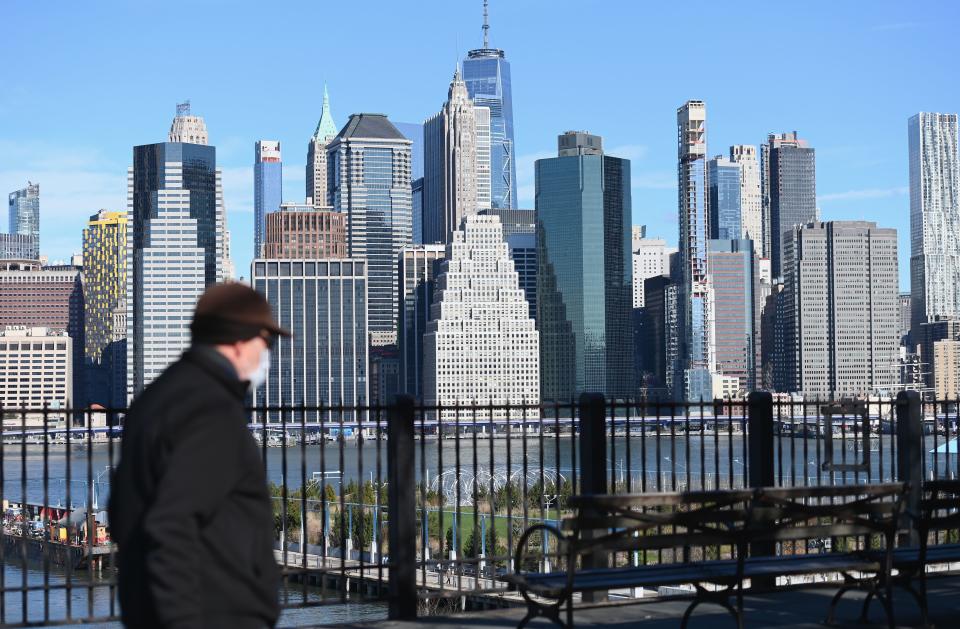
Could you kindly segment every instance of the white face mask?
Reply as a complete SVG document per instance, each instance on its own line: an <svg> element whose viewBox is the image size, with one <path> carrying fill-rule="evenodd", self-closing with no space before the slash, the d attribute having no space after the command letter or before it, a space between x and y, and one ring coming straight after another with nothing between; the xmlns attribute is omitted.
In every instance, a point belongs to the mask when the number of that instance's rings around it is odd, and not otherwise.
<svg viewBox="0 0 960 629"><path fill-rule="evenodd" d="M258 364L256 368L248 377L251 388L256 389L263 385L266 381L269 373L271 361L271 353L269 349L266 349L261 352Z"/></svg>

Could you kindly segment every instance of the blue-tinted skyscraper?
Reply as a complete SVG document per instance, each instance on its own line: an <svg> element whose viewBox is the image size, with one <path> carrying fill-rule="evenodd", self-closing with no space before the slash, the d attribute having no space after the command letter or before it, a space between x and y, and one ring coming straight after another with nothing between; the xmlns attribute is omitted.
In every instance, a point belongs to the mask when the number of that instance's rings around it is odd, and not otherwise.
<svg viewBox="0 0 960 629"><path fill-rule="evenodd" d="M510 65L502 49L489 48L486 3L484 9L484 35L483 48L471 50L462 65L463 77L470 97L475 107L488 107L490 111L491 177L492 209L510 209L516 207L516 175L514 129Z"/></svg>
<svg viewBox="0 0 960 629"><path fill-rule="evenodd" d="M600 137L580 132L569 132L559 137L559 157L536 161L537 326L541 336L541 388L543 400L570 401L583 392L598 392L610 397L627 397L633 395L632 287L630 164L628 160L603 155Z"/></svg>
<svg viewBox="0 0 960 629"><path fill-rule="evenodd" d="M282 201L282 163L280 141L260 140L255 143L254 189L255 232L254 257L263 256L262 246L265 234L266 214L277 211Z"/></svg>
<svg viewBox="0 0 960 629"><path fill-rule="evenodd" d="M9 234L11 235L7 242L20 253L25 254L20 257L33 259L39 257L39 184L28 182L28 187L9 193L8 200Z"/></svg>
<svg viewBox="0 0 960 629"><path fill-rule="evenodd" d="M709 206L711 239L735 240L740 238L741 232L740 165L721 156L717 156L707 162L708 208Z"/></svg>
<svg viewBox="0 0 960 629"><path fill-rule="evenodd" d="M403 248L412 243L411 143L383 114L354 114L336 137L328 145L328 190L334 209L347 215L349 256L367 260L370 345L374 346L396 344L399 303L397 273L397 259Z"/></svg>

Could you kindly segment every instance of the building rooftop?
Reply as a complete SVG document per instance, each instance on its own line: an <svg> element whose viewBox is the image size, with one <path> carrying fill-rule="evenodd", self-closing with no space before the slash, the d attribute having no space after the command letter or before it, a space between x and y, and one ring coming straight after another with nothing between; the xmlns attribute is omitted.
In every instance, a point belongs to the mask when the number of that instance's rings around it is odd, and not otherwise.
<svg viewBox="0 0 960 629"><path fill-rule="evenodd" d="M350 138L367 139L386 139L410 142L389 120L385 114L371 113L351 114L348 122L336 137L340 139Z"/></svg>

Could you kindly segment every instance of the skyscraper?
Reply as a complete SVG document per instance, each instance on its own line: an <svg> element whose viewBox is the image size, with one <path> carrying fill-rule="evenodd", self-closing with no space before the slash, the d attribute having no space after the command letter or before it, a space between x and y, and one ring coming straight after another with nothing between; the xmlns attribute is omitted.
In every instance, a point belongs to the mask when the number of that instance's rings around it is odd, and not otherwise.
<svg viewBox="0 0 960 629"><path fill-rule="evenodd" d="M126 271L127 216L125 212L113 212L102 210L90 217L87 226L83 231L83 276L85 348L84 355L89 383L87 388L90 400L109 407L120 393L112 391L114 374L126 365L117 364L118 352L114 351L117 333L125 337L126 330L119 331L114 329L114 314L117 309L126 309Z"/></svg>
<svg viewBox="0 0 960 629"><path fill-rule="evenodd" d="M13 326L0 328L0 362L4 365L3 376L0 380L0 407L12 412L2 414L3 428L14 429L22 427L34 428L43 426L45 421L48 428L63 427L56 424L65 419L64 414L38 412L22 414L14 412L18 409L31 409L39 411L45 408L73 408L75 404L73 386L75 379L72 360L74 342L65 331L40 327Z"/></svg>
<svg viewBox="0 0 960 629"><path fill-rule="evenodd" d="M9 247L25 254L22 258L35 259L39 257L39 225L40 219L39 184L28 182L28 187L9 193L8 200L9 233L11 237L6 241Z"/></svg>
<svg viewBox="0 0 960 629"><path fill-rule="evenodd" d="M412 244L419 245L424 243L423 230L423 201L424 203L423 191L424 179L421 177L412 181L411 186L412 226Z"/></svg>
<svg viewBox="0 0 960 629"><path fill-rule="evenodd" d="M539 405L540 380L538 332L532 320L502 233L498 216L465 216L462 228L454 233L437 277L431 318L424 336L424 400L426 404L446 407L440 415L442 419L456 420L458 405L496 406L528 404ZM512 416L538 416L538 410L529 410ZM502 417L507 413L501 410L495 413Z"/></svg>
<svg viewBox="0 0 960 629"><path fill-rule="evenodd" d="M666 240L655 238L646 238L644 226L633 226L631 247L633 260L632 268L633 284L633 308L643 308L645 304L644 284L646 279L669 274L669 257L671 253L676 253L675 249L666 247Z"/></svg>
<svg viewBox="0 0 960 629"><path fill-rule="evenodd" d="M327 210L314 209L309 206L297 206L293 209L287 209L287 204L281 204L281 210L267 215L265 235L263 246L263 257L275 259L347 258L346 216L340 213Z"/></svg>
<svg viewBox="0 0 960 629"><path fill-rule="evenodd" d="M424 242L446 244L460 225L464 217L490 207L489 197L481 200L479 194L480 160L483 154L489 159L489 144L484 151L479 148L480 142L489 142L489 136L478 133L480 127L489 127L489 109L475 106L469 98L458 67L449 88L447 100L440 112L424 122L424 157L423 216Z"/></svg>
<svg viewBox="0 0 960 629"><path fill-rule="evenodd" d="M73 265L41 266L39 262L26 262L9 261L0 263L0 331L6 326L43 327L67 332L71 339L73 390L71 400L79 407L83 407L87 402L84 390L84 303L82 267Z"/></svg>
<svg viewBox="0 0 960 629"><path fill-rule="evenodd" d="M536 253L536 223L534 210L528 209L491 209L485 210L481 214L496 215L500 219L504 237L508 245L511 257L514 263L514 268L518 274L520 286L524 291L526 299L530 307L530 317L536 319L537 264Z"/></svg>
<svg viewBox="0 0 960 629"><path fill-rule="evenodd" d="M394 122L394 126L408 139L411 141L411 180L417 180L424 176L424 123L398 122Z"/></svg>
<svg viewBox="0 0 960 629"><path fill-rule="evenodd" d="M762 186L765 209L765 215L769 217L769 249L774 279L783 277L782 258L783 243L795 225L804 225L817 219L815 168L815 151L794 132L779 134L769 134L767 144L761 147L762 171L763 177Z"/></svg>
<svg viewBox="0 0 960 629"><path fill-rule="evenodd" d="M898 307L897 235L895 229L879 228L875 223L858 221L834 221L825 223L815 222L791 228L784 243L784 284L782 309L778 316L781 321L782 333L776 353L779 363L775 370L775 385L780 391L801 393L808 397L838 397L890 392L893 385L899 381L897 311Z"/></svg>
<svg viewBox="0 0 960 629"><path fill-rule="evenodd" d="M751 240L744 239L714 240L709 241L708 268L713 283L714 299L716 358L718 372L738 379L738 389L745 393L757 389L757 382L759 354L759 321L760 315L758 263Z"/></svg>
<svg viewBox="0 0 960 629"><path fill-rule="evenodd" d="M741 211L741 170L739 164L721 156L717 156L707 162L707 184L708 188L707 201L709 213L711 239L735 240L739 239L742 232Z"/></svg>
<svg viewBox="0 0 960 629"><path fill-rule="evenodd" d="M503 50L489 47L489 27L486 0L484 6L483 47L469 51L463 62L463 76L469 96L476 107L487 107L490 111L490 133L491 207L505 209L516 208L516 175L514 129L510 65Z"/></svg>
<svg viewBox="0 0 960 629"><path fill-rule="evenodd" d="M329 175L328 188L334 209L347 215L349 256L367 260L369 317L368 322L372 346L387 345L396 343L399 299L397 276L397 258L404 247L412 243L411 160L410 141L400 133L384 114L354 114L328 147Z"/></svg>
<svg viewBox="0 0 960 629"><path fill-rule="evenodd" d="M267 382L254 392L257 406L286 407L330 405L363 406L368 403L368 355L366 317L367 282L364 261L345 259L278 260L273 259L254 259L251 268L252 286L266 297L279 324L292 333L292 337L279 339L271 352L271 368ZM305 421L316 421L320 418L316 410L306 412ZM280 412L267 412L267 421L281 421ZM344 420L356 419L351 411L344 411ZM298 421L299 417L294 414L286 416L288 421Z"/></svg>
<svg viewBox="0 0 960 629"><path fill-rule="evenodd" d="M937 316L933 320L921 323L916 330L910 331L916 342L920 357L922 379L927 388L934 389L938 380L942 381L948 376L938 372L944 367L944 363L938 364L935 345L942 341L960 341L960 319L942 316Z"/></svg>
<svg viewBox="0 0 960 629"><path fill-rule="evenodd" d="M754 240L754 252L758 258L766 258L770 255L764 248L761 179L756 147L752 145L735 145L730 147L730 160L740 166L740 210L741 232L740 238Z"/></svg>
<svg viewBox="0 0 960 629"><path fill-rule="evenodd" d="M686 398L693 401L713 398L712 376L715 371L713 340L713 316L712 293L707 267L707 243L710 233L706 194L706 110L704 101L686 101L677 111L678 137L679 222L679 260L680 300L679 323ZM679 386L675 386L675 394L680 392Z"/></svg>
<svg viewBox="0 0 960 629"><path fill-rule="evenodd" d="M558 137L558 157L538 160L536 166L537 325L541 335L541 395L544 400L569 401L583 392L597 392L612 397L632 396L634 383L631 308L632 291L630 161L603 154L601 138L581 132L568 132Z"/></svg>
<svg viewBox="0 0 960 629"><path fill-rule="evenodd" d="M681 375L678 319L679 311L679 286L669 276L661 275L648 278L644 281L645 306L635 311L639 316L639 324L636 353L640 393L649 399L673 399L677 396L673 387L683 384L676 380Z"/></svg>
<svg viewBox="0 0 960 629"><path fill-rule="evenodd" d="M920 112L908 120L911 242L911 328L916 332L920 325L939 316L954 317L960 316L960 155L958 151L958 115Z"/></svg>
<svg viewBox="0 0 960 629"><path fill-rule="evenodd" d="M186 143L202 145L208 145L208 137L204 119L199 116L192 115L190 101L188 100L182 103L177 104L175 117L172 122L168 137L168 143Z"/></svg>
<svg viewBox="0 0 960 629"><path fill-rule="evenodd" d="M427 245L416 245L404 248L399 259L399 281L401 282L399 335L398 342L400 355L401 387L403 391L418 400L423 400L423 378L424 350L423 339L431 314L431 307L433 300L437 262L445 257L446 249L445 245L429 244Z"/></svg>
<svg viewBox="0 0 960 629"><path fill-rule="evenodd" d="M278 210L282 200L282 159L280 142L271 140L258 140L255 144L254 187L254 258L263 255L262 247L264 239L267 214Z"/></svg>
<svg viewBox="0 0 960 629"><path fill-rule="evenodd" d="M220 170L216 168L216 149L203 143L176 141L187 137L206 142L207 132L202 118L190 115L189 105L179 105L168 142L137 146L133 149L133 165L128 174L127 248L127 395L136 395L180 355L190 342L189 326L196 302L207 285L223 280L225 276L225 218Z"/></svg>
<svg viewBox="0 0 960 629"><path fill-rule="evenodd" d="M39 253L37 245L37 238L29 235L0 233L0 260L23 260L38 259Z"/></svg>
<svg viewBox="0 0 960 629"><path fill-rule="evenodd" d="M327 190L328 181L327 162L327 144L337 135L337 129L330 111L329 97L326 84L324 90L321 114L315 132L308 143L308 150L306 166L306 203L321 206L330 205Z"/></svg>

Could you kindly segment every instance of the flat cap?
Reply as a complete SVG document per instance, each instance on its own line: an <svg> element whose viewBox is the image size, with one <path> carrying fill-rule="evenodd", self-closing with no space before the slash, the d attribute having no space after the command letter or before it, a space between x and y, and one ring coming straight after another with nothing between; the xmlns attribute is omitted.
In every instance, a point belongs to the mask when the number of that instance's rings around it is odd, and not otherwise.
<svg viewBox="0 0 960 629"><path fill-rule="evenodd" d="M247 285L233 282L210 285L199 299L195 309L194 318L190 327L194 343L221 344L238 342L267 334L271 336L291 336L289 332L279 326L272 315L270 305L262 295Z"/></svg>

